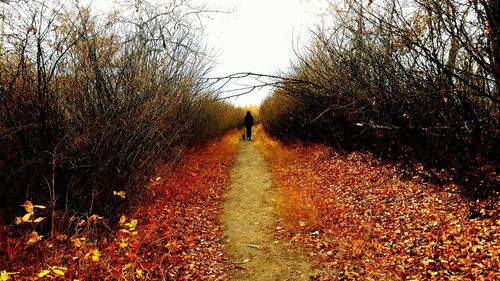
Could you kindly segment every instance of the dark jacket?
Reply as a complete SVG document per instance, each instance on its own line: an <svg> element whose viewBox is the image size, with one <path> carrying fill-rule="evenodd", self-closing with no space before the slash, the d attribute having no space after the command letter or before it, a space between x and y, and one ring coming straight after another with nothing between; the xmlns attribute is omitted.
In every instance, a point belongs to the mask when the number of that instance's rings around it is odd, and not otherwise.
<svg viewBox="0 0 500 281"><path fill-rule="evenodd" d="M252 127L254 121L253 116L249 113L248 112L244 119L244 126L247 127Z"/></svg>

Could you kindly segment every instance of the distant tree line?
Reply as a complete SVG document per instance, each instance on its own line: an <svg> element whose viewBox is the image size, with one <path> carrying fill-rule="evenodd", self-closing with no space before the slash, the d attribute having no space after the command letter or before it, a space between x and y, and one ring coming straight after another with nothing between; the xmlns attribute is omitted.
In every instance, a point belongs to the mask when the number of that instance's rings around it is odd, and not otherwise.
<svg viewBox="0 0 500 281"><path fill-rule="evenodd" d="M204 77L210 69L209 55L201 41L201 27L198 16L204 11L190 7L186 1L172 1L167 4L153 5L145 1L123 1L122 11L99 17L85 7L36 0L32 1L12 1L4 6L6 14L2 48L0 52L0 202L0 221L9 219L8 224L24 200L51 206L54 218L63 219L62 214L81 215L85 214L114 215L125 208L130 198L142 192L143 185L158 162L174 163L182 154L183 149L214 137L231 127L239 125L242 111L223 101L219 101ZM113 195L113 191L126 191L125 200Z"/></svg>
<svg viewBox="0 0 500 281"><path fill-rule="evenodd" d="M463 185L465 193L476 196L497 194L499 185L500 117L500 0L388 0L358 1L346 0L339 4L332 2L329 13L318 27L312 43L306 51L300 52L290 72L283 75L282 84L263 104L260 112L261 120L268 131L277 137L321 142L347 149L369 149L384 157L401 157L422 162L433 175L444 169Z"/></svg>

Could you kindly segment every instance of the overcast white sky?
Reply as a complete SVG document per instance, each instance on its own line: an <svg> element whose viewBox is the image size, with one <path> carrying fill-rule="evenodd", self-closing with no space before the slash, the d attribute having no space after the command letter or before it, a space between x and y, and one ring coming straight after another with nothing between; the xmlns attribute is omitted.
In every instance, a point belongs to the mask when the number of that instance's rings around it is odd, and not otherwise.
<svg viewBox="0 0 500 281"><path fill-rule="evenodd" d="M230 13L210 14L210 18L204 18L206 43L216 51L218 63L214 69L213 76L223 76L239 72L252 72L268 74L275 74L280 70L286 70L294 56L293 49L304 45L309 37L308 30L313 29L315 24L320 20L320 15L327 7L329 1L323 0L190 0L194 4L206 4L210 7L223 11L234 11ZM272 89L264 88L232 100L237 105L259 104ZM100 9L106 9L113 6L113 0L86 0L81 3L91 2ZM248 80L238 82L242 84L253 82ZM230 84L228 89L239 85ZM161 4L161 0L155 0Z"/></svg>
<svg viewBox="0 0 500 281"><path fill-rule="evenodd" d="M293 45L301 45L309 35L308 29L314 28L314 24L318 21L321 10L321 6L325 7L328 3L324 0L312 0L308 1L294 0L211 0L210 5L219 5L224 9L234 8L234 13L227 15L216 15L214 20L206 21L209 44L220 50L219 63L214 72L221 75L238 72L252 72L268 74L275 74L280 70L286 70L294 56ZM259 104L264 97L273 89L264 88L238 98L234 102L241 105L250 104ZM240 83L252 83L252 81L241 81Z"/></svg>

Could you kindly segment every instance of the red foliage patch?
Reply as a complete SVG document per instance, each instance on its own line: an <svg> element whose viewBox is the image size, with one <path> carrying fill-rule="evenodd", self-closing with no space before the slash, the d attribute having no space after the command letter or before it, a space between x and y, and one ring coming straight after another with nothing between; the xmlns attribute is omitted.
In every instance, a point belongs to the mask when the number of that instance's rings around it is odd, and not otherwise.
<svg viewBox="0 0 500 281"><path fill-rule="evenodd" d="M500 276L500 225L498 201L493 203L484 201L472 202L464 198L453 184L438 186L424 182L420 175L402 176L402 166L392 163L385 163L369 154L358 152L340 154L326 146L298 144L286 146L266 136L261 132L257 143L263 151L271 165L276 184L282 194L278 207L287 211L281 212L283 220L278 235L286 235L298 243L305 243L320 268L325 269L323 279L328 280L334 279L379 280L395 279L414 280L437 279L466 280L498 280ZM289 193L300 194L303 198L299 201Z"/></svg>
<svg viewBox="0 0 500 281"><path fill-rule="evenodd" d="M221 196L229 185L229 170L232 165L236 151L237 133L231 133L223 139L200 150L192 150L174 173L165 177L161 174L161 179L152 182L150 188L159 193L151 205L142 206L134 212L135 216L148 223L147 228L142 234L139 255L143 256L142 264L147 268L153 278L169 278L185 280L201 279L218 280L227 278L225 273L232 265L225 259L220 238L222 234L222 230L219 219L221 212Z"/></svg>
<svg viewBox="0 0 500 281"><path fill-rule="evenodd" d="M0 226L0 270L1 278L14 277L21 280L36 280L42 278L58 278L62 280L86 279L107 280L197 280L201 279L218 280L227 279L226 273L233 265L225 259L221 239L222 230L220 222L222 195L229 186L229 171L235 158L238 132L234 131L218 140L194 149L187 153L177 168L161 167L156 177L152 178L147 187L150 198L141 198L133 204L131 213L120 217L118 222L110 222L96 215L76 219L71 225L76 229L67 231L71 238L61 233L54 238L40 236L30 228L30 221L36 214L31 214L18 226ZM115 195L125 199L128 195L122 191L115 191ZM40 211L36 216L48 216ZM29 242L30 237L35 242Z"/></svg>

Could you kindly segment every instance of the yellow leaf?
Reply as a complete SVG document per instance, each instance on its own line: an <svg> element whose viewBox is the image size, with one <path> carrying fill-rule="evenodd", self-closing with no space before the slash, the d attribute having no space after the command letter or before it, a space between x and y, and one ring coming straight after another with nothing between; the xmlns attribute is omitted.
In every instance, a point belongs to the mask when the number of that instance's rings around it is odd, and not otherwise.
<svg viewBox="0 0 500 281"><path fill-rule="evenodd" d="M122 248L124 248L128 246L128 242L126 240L122 240L120 244L118 245Z"/></svg>
<svg viewBox="0 0 500 281"><path fill-rule="evenodd" d="M45 218L44 217L40 217L38 218L37 218L33 221L36 223L43 221Z"/></svg>
<svg viewBox="0 0 500 281"><path fill-rule="evenodd" d="M10 276L8 276L14 274L15 273L6 272L4 269L1 273L0 271L0 281L6 281L10 279Z"/></svg>
<svg viewBox="0 0 500 281"><path fill-rule="evenodd" d="M143 275L143 271L140 269L136 269L136 273L139 278L141 278Z"/></svg>
<svg viewBox="0 0 500 281"><path fill-rule="evenodd" d="M305 227L306 223L305 225L305 222L301 221L299 222L299 226L304 227Z"/></svg>
<svg viewBox="0 0 500 281"><path fill-rule="evenodd" d="M161 179L161 177L159 176L155 178L155 181L160 181Z"/></svg>
<svg viewBox="0 0 500 281"><path fill-rule="evenodd" d="M137 228L138 221L136 219L132 219L130 222L125 224L125 226L129 227L129 231L131 231L135 230L136 226Z"/></svg>
<svg viewBox="0 0 500 281"><path fill-rule="evenodd" d="M122 191L113 191L113 194L122 198L123 200L126 196L126 192Z"/></svg>
<svg viewBox="0 0 500 281"><path fill-rule="evenodd" d="M80 240L78 238L76 241L75 239L74 245L77 247L82 247L82 244Z"/></svg>
<svg viewBox="0 0 500 281"><path fill-rule="evenodd" d="M42 239L43 236L39 235L36 231L34 231L30 234L29 238L28 243L31 244L36 242Z"/></svg>
<svg viewBox="0 0 500 281"><path fill-rule="evenodd" d="M28 222L32 214L33 216L33 213L32 213L28 213L26 214L22 217L22 221L24 222Z"/></svg>
<svg viewBox="0 0 500 281"><path fill-rule="evenodd" d="M42 209L46 209L46 207L42 205L35 205L32 207Z"/></svg>
<svg viewBox="0 0 500 281"><path fill-rule="evenodd" d="M136 219L132 219L130 223L130 227L131 229L135 229L137 227L138 221Z"/></svg>
<svg viewBox="0 0 500 281"><path fill-rule="evenodd" d="M65 275L65 272L61 271L63 270L58 269L54 269L53 271L56 275L63 276Z"/></svg>
<svg viewBox="0 0 500 281"><path fill-rule="evenodd" d="M93 249L92 251L91 249L92 261L97 262L99 261L100 253L98 249Z"/></svg>
<svg viewBox="0 0 500 281"><path fill-rule="evenodd" d="M51 271L46 269L46 270L41 271L38 275L38 277L43 277L49 274Z"/></svg>
<svg viewBox="0 0 500 281"><path fill-rule="evenodd" d="M81 243L85 241L85 238L79 238L71 237L71 241L75 244L73 245L78 248L83 246L83 243Z"/></svg>
<svg viewBox="0 0 500 281"><path fill-rule="evenodd" d="M101 217L95 214L94 214L88 218L87 221L88 223L92 223L91 222L103 219L103 217Z"/></svg>
<svg viewBox="0 0 500 281"><path fill-rule="evenodd" d="M436 262L432 259L428 258L424 258L422 261L422 263L426 266L430 264L430 263L434 263Z"/></svg>
<svg viewBox="0 0 500 281"><path fill-rule="evenodd" d="M21 217L16 217L15 220L15 224L18 225L22 223L23 223L23 221Z"/></svg>
<svg viewBox="0 0 500 281"><path fill-rule="evenodd" d="M436 276L438 273L439 272L429 270L428 273L432 275L432 276Z"/></svg>
<svg viewBox="0 0 500 281"><path fill-rule="evenodd" d="M33 204L29 201L25 201L23 205L22 205L25 209L27 213L32 213L33 211Z"/></svg>
<svg viewBox="0 0 500 281"><path fill-rule="evenodd" d="M129 264L124 265L122 268L123 271L126 271L133 266L131 263L127 263Z"/></svg>
<svg viewBox="0 0 500 281"><path fill-rule="evenodd" d="M119 225L123 225L126 221L126 216L124 215L122 215L119 220Z"/></svg>

